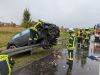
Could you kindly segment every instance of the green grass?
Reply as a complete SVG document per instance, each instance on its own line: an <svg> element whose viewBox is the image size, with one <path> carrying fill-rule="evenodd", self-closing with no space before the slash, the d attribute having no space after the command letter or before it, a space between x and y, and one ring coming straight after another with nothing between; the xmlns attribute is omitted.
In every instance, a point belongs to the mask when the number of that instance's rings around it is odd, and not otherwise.
<svg viewBox="0 0 100 75"><path fill-rule="evenodd" d="M68 38L69 36L69 34L65 32L61 32L60 34L60 38Z"/></svg>
<svg viewBox="0 0 100 75"><path fill-rule="evenodd" d="M0 49L5 49L7 46L7 44L12 37L19 32L14 33L16 32L12 33L14 32L0 32Z"/></svg>
<svg viewBox="0 0 100 75"><path fill-rule="evenodd" d="M12 37L14 34L14 33L1 32L0 33L0 48L5 48L8 42Z"/></svg>
<svg viewBox="0 0 100 75"><path fill-rule="evenodd" d="M22 31L24 28L20 27L0 27L0 49L5 49L9 40L11 39L13 35L17 34L17 33Z"/></svg>
<svg viewBox="0 0 100 75"><path fill-rule="evenodd" d="M16 64L14 66L13 71L23 67L33 62L34 61L35 61L41 58L46 56L52 52L52 50L50 51L51 50L47 50L39 49L37 48L33 54L34 55L30 55L30 53L24 53L14 57Z"/></svg>

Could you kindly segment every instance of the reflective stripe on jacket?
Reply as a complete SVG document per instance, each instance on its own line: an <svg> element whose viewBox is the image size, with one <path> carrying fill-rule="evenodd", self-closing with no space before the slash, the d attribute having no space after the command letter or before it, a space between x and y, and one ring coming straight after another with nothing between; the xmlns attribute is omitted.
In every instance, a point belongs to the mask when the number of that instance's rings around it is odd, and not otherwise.
<svg viewBox="0 0 100 75"><path fill-rule="evenodd" d="M37 28L36 28L39 24L43 24L41 22L37 22L35 25L30 28L31 29L37 31Z"/></svg>

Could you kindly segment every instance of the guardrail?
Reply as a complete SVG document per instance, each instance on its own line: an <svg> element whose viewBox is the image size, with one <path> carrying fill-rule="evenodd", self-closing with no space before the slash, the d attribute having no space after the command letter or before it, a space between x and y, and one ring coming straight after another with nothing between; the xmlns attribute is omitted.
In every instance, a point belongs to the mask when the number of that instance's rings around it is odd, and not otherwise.
<svg viewBox="0 0 100 75"><path fill-rule="evenodd" d="M26 46L13 49L3 50L1 53L10 55L11 56L19 54L25 52L30 51L30 55L31 54L33 53L33 49L34 47L38 47L39 45L40 44L35 44L37 45ZM61 42L67 40L67 38L63 39L58 39L57 42Z"/></svg>
<svg viewBox="0 0 100 75"><path fill-rule="evenodd" d="M39 46L39 44L36 45L26 46L18 48L13 49L3 50L1 53L7 54L11 56L21 53L25 52L30 51L31 55L32 53L32 49L35 47Z"/></svg>

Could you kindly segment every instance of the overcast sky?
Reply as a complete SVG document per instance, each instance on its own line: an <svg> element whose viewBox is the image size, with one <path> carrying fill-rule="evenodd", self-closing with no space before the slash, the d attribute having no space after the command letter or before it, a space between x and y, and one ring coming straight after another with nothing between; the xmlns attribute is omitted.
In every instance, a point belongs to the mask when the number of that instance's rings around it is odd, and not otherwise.
<svg viewBox="0 0 100 75"><path fill-rule="evenodd" d="M93 26L98 23L100 23L100 0L0 0L0 21L6 22L10 22L12 21L16 23L16 24L20 24L22 20L22 17L24 9L27 8L30 10L32 20L42 19L47 22L53 23L58 25L61 26L63 25L65 27L88 27Z"/></svg>

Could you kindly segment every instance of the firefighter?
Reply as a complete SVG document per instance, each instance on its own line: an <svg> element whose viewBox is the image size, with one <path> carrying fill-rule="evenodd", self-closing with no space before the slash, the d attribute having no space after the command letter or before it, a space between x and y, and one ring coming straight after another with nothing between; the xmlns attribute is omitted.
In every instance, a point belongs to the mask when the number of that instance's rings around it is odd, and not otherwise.
<svg viewBox="0 0 100 75"><path fill-rule="evenodd" d="M38 26L40 26L44 23L43 22L39 20L40 21L36 22L36 24L30 28L30 35L29 42L29 46L31 44L35 44L37 39L38 39L39 35L38 34Z"/></svg>
<svg viewBox="0 0 100 75"><path fill-rule="evenodd" d="M91 34L89 30L90 29L85 29L83 36L84 37L83 41L84 45L84 47L89 47L90 34Z"/></svg>
<svg viewBox="0 0 100 75"><path fill-rule="evenodd" d="M68 60L73 60L73 50L77 49L75 47L75 35L74 30L70 29L69 32L69 36L70 34L68 41L67 47L68 51Z"/></svg>
<svg viewBox="0 0 100 75"><path fill-rule="evenodd" d="M2 54L0 50L0 75L11 75L11 69L15 62L12 58L5 54Z"/></svg>
<svg viewBox="0 0 100 75"><path fill-rule="evenodd" d="M84 34L85 35L84 38L86 38L90 39L90 37L91 33L89 29L85 29Z"/></svg>
<svg viewBox="0 0 100 75"><path fill-rule="evenodd" d="M86 33L89 38L90 41L91 32L90 29L86 29Z"/></svg>
<svg viewBox="0 0 100 75"><path fill-rule="evenodd" d="M81 48L82 48L83 42L83 29L78 29L77 34L77 39L78 47Z"/></svg>

